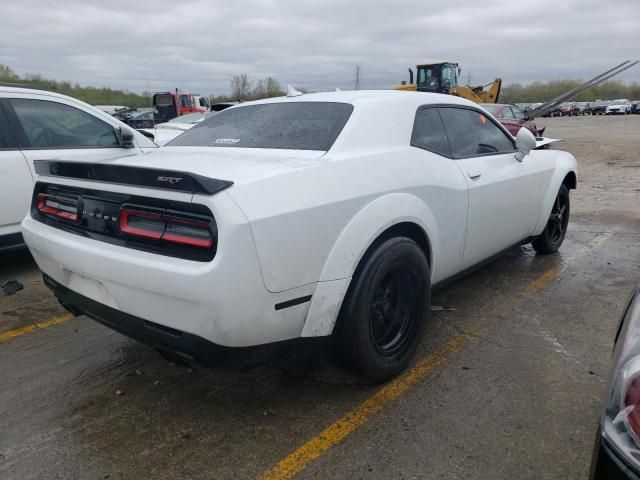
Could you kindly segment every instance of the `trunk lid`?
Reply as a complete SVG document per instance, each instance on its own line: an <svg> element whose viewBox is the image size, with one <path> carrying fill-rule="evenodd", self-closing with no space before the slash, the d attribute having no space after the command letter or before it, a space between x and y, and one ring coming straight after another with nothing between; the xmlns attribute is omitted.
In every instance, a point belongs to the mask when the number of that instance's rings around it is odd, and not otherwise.
<svg viewBox="0 0 640 480"><path fill-rule="evenodd" d="M117 159L107 162L116 165L124 165L145 168L162 169L187 172L207 177L230 181L238 185L252 182L306 168L314 165L327 152L321 151L220 147L172 147L168 146L146 154L134 157Z"/></svg>

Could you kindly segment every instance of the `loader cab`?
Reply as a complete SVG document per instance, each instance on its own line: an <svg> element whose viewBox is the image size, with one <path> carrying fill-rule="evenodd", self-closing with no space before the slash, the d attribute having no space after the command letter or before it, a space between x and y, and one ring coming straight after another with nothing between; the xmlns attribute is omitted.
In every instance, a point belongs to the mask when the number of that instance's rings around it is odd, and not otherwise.
<svg viewBox="0 0 640 480"><path fill-rule="evenodd" d="M458 64L447 62L441 63L417 65L417 82L416 87L418 91L434 93L450 93L450 90L457 88L457 75L459 71Z"/></svg>

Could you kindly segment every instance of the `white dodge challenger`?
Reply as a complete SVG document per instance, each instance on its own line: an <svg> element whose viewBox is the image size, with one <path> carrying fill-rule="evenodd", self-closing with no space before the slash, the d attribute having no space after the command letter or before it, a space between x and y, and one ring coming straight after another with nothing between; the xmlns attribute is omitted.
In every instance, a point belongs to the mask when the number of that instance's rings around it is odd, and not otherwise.
<svg viewBox="0 0 640 480"><path fill-rule="evenodd" d="M480 106L454 96L400 91L354 91L298 95L243 104L211 117L157 151L141 156L96 163L37 161L38 182L35 187L31 210L22 223L24 238L51 289L64 306L156 348L204 365L215 363L218 353L304 337L329 336L355 369L369 381L383 381L401 372L412 358L430 307L430 289L515 245L531 242L538 253L554 253L563 242L569 218L569 190L576 187L576 161L569 152L535 149L535 138L524 128L515 138Z"/></svg>

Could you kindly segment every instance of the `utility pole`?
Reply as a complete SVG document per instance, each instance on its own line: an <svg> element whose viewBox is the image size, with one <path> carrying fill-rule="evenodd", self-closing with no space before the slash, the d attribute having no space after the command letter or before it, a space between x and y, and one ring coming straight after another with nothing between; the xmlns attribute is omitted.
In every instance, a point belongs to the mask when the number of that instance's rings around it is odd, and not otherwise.
<svg viewBox="0 0 640 480"><path fill-rule="evenodd" d="M357 65L355 66L354 77L354 90L359 90L360 88L361 65Z"/></svg>

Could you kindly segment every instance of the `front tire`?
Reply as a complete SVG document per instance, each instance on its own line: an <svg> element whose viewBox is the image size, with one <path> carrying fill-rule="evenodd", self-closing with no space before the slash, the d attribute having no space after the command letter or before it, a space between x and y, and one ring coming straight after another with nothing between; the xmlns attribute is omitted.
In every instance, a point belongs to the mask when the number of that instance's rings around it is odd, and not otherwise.
<svg viewBox="0 0 640 480"><path fill-rule="evenodd" d="M414 241L405 237L394 237L381 242L363 258L353 278L341 310L334 336L337 341L340 355L366 380L375 383L390 379L406 368L415 352L430 308L430 268L424 253Z"/></svg>
<svg viewBox="0 0 640 480"><path fill-rule="evenodd" d="M531 242L534 249L541 254L548 254L556 252L562 244L565 237L570 214L570 204L569 191L566 185L562 184L554 202L550 216L544 231Z"/></svg>

